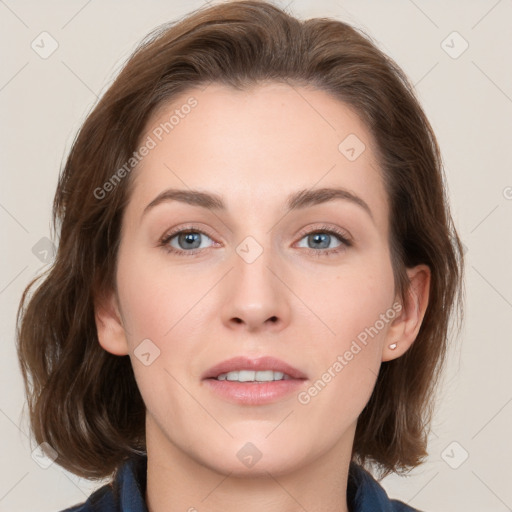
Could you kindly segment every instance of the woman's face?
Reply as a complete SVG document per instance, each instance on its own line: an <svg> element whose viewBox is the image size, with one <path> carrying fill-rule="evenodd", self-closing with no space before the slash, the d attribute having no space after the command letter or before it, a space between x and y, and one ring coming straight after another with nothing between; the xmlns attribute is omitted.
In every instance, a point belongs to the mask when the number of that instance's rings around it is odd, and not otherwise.
<svg viewBox="0 0 512 512"><path fill-rule="evenodd" d="M130 354L135 376L147 409L147 442L167 457L178 454L222 473L269 471L275 475L317 460L319 456L350 457L356 421L372 393L381 362L400 354L400 348L389 353L388 345L394 341L393 319L399 316L388 243L388 203L369 131L348 107L323 91L272 83L242 92L214 83L202 90L194 88L153 116L141 138L140 162L133 175L133 191L124 214L117 269L118 305L123 327L118 333L99 331L103 347L116 354ZM250 362L263 357L273 357L296 369L302 378L263 383L243 380L282 377L268 361L258 368ZM260 372L228 375L226 380L206 379L211 368L236 356L250 359L231 367L232 371L254 368Z"/></svg>

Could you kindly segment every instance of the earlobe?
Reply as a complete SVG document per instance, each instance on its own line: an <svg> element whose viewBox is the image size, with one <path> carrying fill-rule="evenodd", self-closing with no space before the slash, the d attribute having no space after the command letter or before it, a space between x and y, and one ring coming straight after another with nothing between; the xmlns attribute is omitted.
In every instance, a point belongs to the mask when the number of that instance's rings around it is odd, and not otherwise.
<svg viewBox="0 0 512 512"><path fill-rule="evenodd" d="M94 311L95 309L95 320L99 344L107 351L115 355L127 355L129 352L125 329L122 320L116 295L114 291L107 293L95 299Z"/></svg>
<svg viewBox="0 0 512 512"><path fill-rule="evenodd" d="M427 308L429 297L431 273L430 269L426 264L422 264L407 270L410 283L408 291L404 300L400 314L393 322L388 331L382 353L382 361L386 361L398 358L406 352L411 346L415 340L419 331Z"/></svg>

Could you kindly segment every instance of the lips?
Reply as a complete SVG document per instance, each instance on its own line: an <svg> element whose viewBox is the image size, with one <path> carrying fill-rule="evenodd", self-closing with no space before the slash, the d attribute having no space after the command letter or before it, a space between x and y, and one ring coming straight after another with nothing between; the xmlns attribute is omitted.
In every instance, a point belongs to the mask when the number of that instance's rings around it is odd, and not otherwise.
<svg viewBox="0 0 512 512"><path fill-rule="evenodd" d="M216 379L219 375L234 371L245 370L260 371L271 370L277 372L281 372L287 375L293 379L298 379L303 380L308 378L303 372L279 359L270 356L266 356L257 358L253 358L245 356L239 356L224 361L208 369L202 376L202 380L209 379Z"/></svg>

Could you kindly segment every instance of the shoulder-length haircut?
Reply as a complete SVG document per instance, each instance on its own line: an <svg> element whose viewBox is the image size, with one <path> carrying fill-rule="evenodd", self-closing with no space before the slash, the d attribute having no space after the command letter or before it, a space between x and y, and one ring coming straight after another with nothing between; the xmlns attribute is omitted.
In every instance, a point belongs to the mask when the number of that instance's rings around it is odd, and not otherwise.
<svg viewBox="0 0 512 512"><path fill-rule="evenodd" d="M133 156L151 114L192 87L218 82L240 90L269 81L314 87L330 94L355 110L373 135L390 207L389 245L397 293L405 298L410 286L405 269L423 263L431 269L430 300L417 339L403 356L383 363L372 395L358 420L351 459L386 476L391 472L403 473L424 462L436 388L446 354L450 322L456 304L460 305L458 319L463 320L463 250L449 211L441 155L436 138L408 80L396 63L377 48L369 36L345 23L327 18L299 20L269 3L257 1L233 1L203 8L178 21L158 27L142 41L82 125L60 175L53 206L53 228L61 231L57 254L29 301L27 292L42 275L30 281L21 298L17 320L17 349L26 392L32 432L37 443L48 442L58 454L57 463L77 475L91 479L110 477L128 457L145 452L145 406L136 384L129 356L115 356L100 347L95 324L94 299L107 290L115 290L115 272L121 220L128 199L134 171L102 195L97 192Z"/></svg>

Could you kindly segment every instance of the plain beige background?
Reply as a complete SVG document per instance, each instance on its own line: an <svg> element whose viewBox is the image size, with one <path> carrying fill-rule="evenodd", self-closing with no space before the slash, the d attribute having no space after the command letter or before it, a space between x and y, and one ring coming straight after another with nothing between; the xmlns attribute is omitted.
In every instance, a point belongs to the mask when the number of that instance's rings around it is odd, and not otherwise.
<svg viewBox="0 0 512 512"><path fill-rule="evenodd" d="M389 495L427 512L499 512L512 509L512 441L512 380L510 370L512 359L512 240L512 162L511 145L512 123L511 0L445 1L396 0L385 2L362 0L341 1L275 0L276 4L301 17L332 16L361 28L402 67L416 87L421 102L437 134L443 153L453 216L466 249L466 322L461 337L453 342L429 444L429 459L407 477L389 476L381 482ZM59 171L81 122L143 36L160 23L177 19L205 4L201 1L32 1L0 0L0 38L2 57L0 73L1 151L0 223L3 243L0 283L1 320L0 395L0 511L55 512L82 501L104 482L87 482L53 464L44 469L30 456L36 446L29 438L29 429L23 411L25 397L14 344L15 315L22 291L31 278L51 265L49 246L51 205ZM54 39L58 45L53 54L43 57L31 47L43 38L48 52Z"/></svg>

